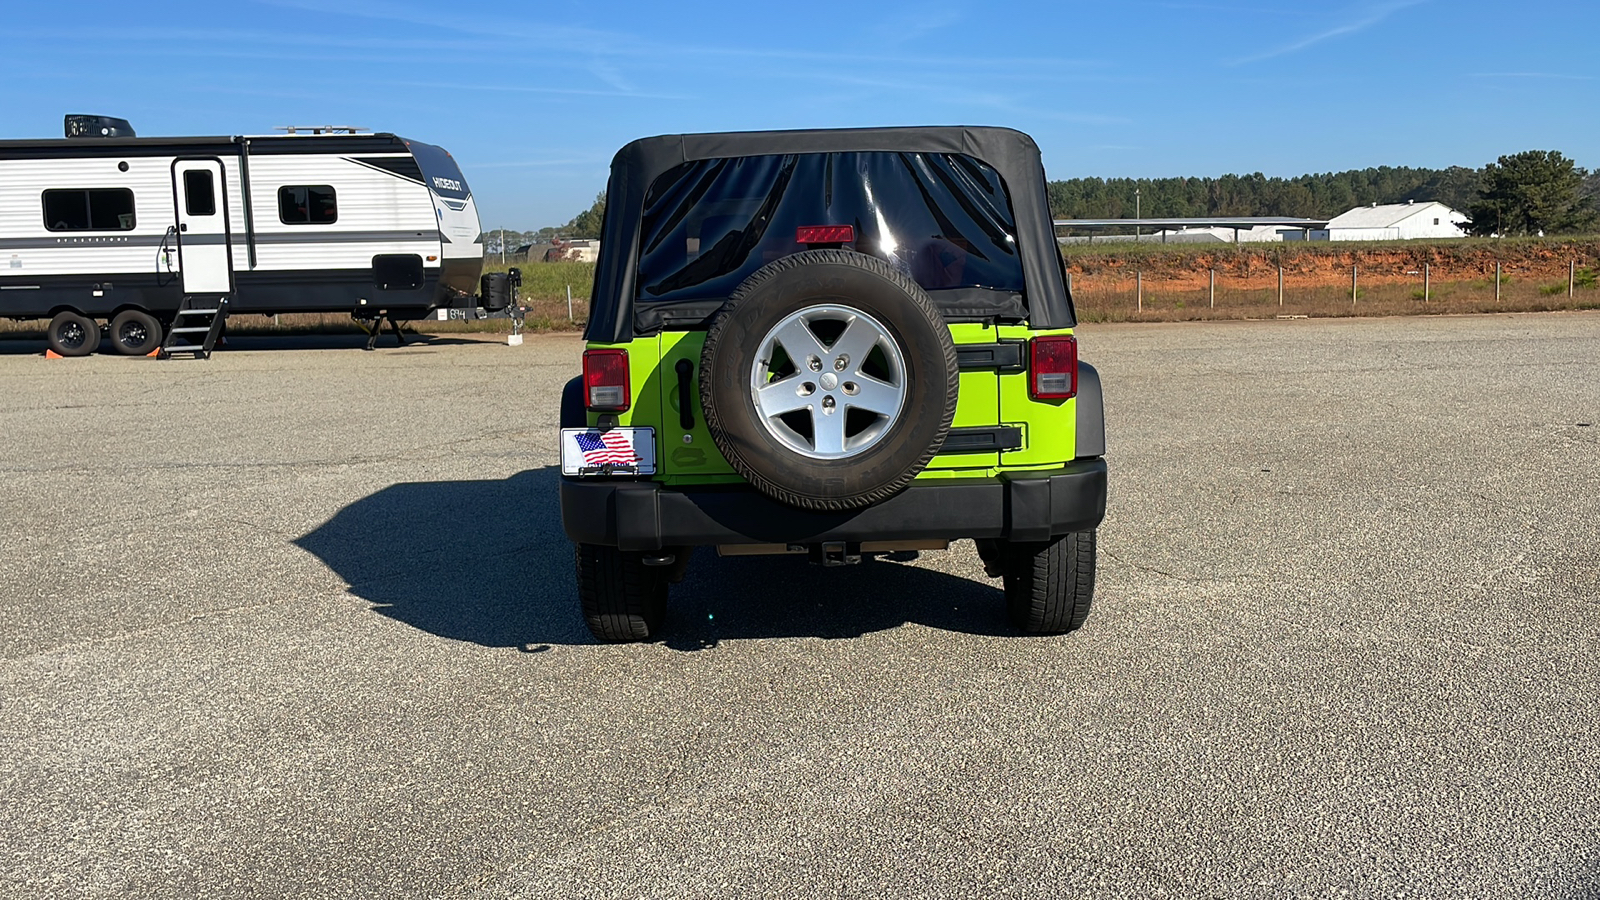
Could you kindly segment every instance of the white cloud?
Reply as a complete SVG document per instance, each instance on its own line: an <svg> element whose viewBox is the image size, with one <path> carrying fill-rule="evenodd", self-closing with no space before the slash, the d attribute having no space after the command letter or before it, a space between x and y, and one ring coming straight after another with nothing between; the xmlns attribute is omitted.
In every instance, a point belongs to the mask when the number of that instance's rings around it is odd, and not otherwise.
<svg viewBox="0 0 1600 900"><path fill-rule="evenodd" d="M1401 10L1427 2L1427 0L1400 0L1393 2L1362 8L1360 17L1328 29L1261 53L1230 61L1226 65L1237 66L1262 61L1292 54L1329 40L1358 33L1382 22Z"/></svg>

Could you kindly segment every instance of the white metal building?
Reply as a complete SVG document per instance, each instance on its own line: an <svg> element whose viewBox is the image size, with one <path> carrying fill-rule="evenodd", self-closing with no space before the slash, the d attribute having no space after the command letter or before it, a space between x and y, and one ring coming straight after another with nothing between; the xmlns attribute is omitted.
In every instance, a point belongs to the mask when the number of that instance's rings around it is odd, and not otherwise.
<svg viewBox="0 0 1600 900"><path fill-rule="evenodd" d="M1161 229L1151 235L1146 236L1145 240L1168 243L1241 243L1280 242L1287 239L1299 239L1304 229L1283 227L1272 225L1259 225L1247 228L1235 228L1219 226L1181 226L1177 228Z"/></svg>
<svg viewBox="0 0 1600 900"><path fill-rule="evenodd" d="M1312 240L1361 241L1459 238L1466 236L1462 226L1470 221L1467 216L1439 202L1407 203L1402 204L1374 205L1355 208L1336 217L1329 222L1327 230L1312 233Z"/></svg>

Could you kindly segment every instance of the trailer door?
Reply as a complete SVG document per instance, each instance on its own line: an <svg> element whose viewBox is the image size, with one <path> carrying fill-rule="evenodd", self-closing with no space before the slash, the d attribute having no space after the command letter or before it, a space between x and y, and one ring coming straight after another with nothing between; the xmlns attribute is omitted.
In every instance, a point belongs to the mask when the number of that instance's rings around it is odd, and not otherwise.
<svg viewBox="0 0 1600 900"><path fill-rule="evenodd" d="M222 163L215 159L179 159L172 164L176 209L178 258L183 290L186 294L228 294L232 292L231 251Z"/></svg>

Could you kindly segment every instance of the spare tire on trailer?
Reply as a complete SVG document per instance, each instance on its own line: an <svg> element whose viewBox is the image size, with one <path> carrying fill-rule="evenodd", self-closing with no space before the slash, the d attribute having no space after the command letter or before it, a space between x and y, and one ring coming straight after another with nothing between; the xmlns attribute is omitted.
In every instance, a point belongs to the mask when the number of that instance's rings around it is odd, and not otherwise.
<svg viewBox="0 0 1600 900"><path fill-rule="evenodd" d="M711 324L702 351L699 388L709 431L726 460L759 491L784 503L809 510L849 510L879 502L902 490L937 454L949 432L957 404L958 366L949 330L927 293L906 275L876 257L842 250L811 250L779 259L754 272L733 293Z"/></svg>
<svg viewBox="0 0 1600 900"><path fill-rule="evenodd" d="M487 273L481 276L479 304L487 311L496 312L506 309L511 303L511 279L508 273Z"/></svg>

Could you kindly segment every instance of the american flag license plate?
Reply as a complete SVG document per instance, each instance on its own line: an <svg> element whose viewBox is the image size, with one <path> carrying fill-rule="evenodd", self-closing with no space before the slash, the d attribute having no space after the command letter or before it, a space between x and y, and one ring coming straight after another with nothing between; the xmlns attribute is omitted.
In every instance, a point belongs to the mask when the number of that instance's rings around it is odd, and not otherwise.
<svg viewBox="0 0 1600 900"><path fill-rule="evenodd" d="M620 475L653 474L655 470L654 432L652 428L617 427L604 430L596 428L561 428L562 474L567 475Z"/></svg>

